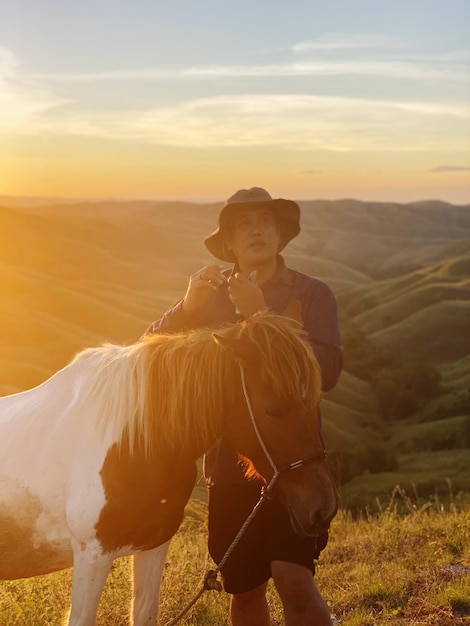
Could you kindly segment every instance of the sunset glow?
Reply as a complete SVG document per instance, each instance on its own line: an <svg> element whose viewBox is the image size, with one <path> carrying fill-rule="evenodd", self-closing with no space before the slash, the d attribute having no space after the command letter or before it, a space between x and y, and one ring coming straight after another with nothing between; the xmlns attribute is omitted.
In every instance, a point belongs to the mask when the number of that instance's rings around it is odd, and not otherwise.
<svg viewBox="0 0 470 626"><path fill-rule="evenodd" d="M222 200L236 188L262 184L274 193L302 199L354 197L360 199L408 201L435 198L462 204L470 202L470 4L464 0L382 4L366 0L351 4L346 0L319 8L307 0L282 6L244 1L230 5L206 1L197 13L188 0L176 3L85 2L59 7L52 0L26 0L3 9L0 30L0 195L184 199L197 201Z"/></svg>

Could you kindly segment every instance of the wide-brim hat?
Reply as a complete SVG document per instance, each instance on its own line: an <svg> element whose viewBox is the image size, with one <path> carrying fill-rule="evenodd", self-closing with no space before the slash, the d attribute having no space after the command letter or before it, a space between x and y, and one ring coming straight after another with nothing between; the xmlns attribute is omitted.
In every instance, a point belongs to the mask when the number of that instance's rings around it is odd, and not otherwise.
<svg viewBox="0 0 470 626"><path fill-rule="evenodd" d="M225 245L225 239L231 219L236 215L239 210L251 207L258 208L266 206L274 211L278 220L280 235L280 252L300 231L300 208L296 202L279 198L274 200L264 188L254 187L253 188L239 190L227 200L219 215L219 224L216 230L204 239L205 245L213 255L224 261L232 262L236 261L232 251Z"/></svg>

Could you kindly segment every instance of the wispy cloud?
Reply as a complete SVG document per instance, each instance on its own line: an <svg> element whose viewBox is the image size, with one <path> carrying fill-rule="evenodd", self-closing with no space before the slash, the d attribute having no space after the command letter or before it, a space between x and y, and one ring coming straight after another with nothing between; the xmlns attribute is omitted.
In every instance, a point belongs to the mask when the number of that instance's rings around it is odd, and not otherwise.
<svg viewBox="0 0 470 626"><path fill-rule="evenodd" d="M10 132L29 124L34 118L55 107L65 104L68 100L57 96L48 88L41 83L24 72L19 59L8 49L0 46L0 131Z"/></svg>
<svg viewBox="0 0 470 626"><path fill-rule="evenodd" d="M373 34L353 35L330 34L316 40L299 42L284 52L285 60L279 63L252 64L244 65L196 65L188 67L168 68L162 66L146 68L117 68L113 70L78 73L39 73L34 76L35 80L51 82L74 83L82 82L184 80L269 78L334 76L383 77L403 79L430 79L468 81L470 66L470 49L424 54L413 50L405 54L403 42Z"/></svg>
<svg viewBox="0 0 470 626"><path fill-rule="evenodd" d="M184 70L175 71L155 68L153 69L118 69L110 71L103 71L80 73L38 73L33 76L36 80L48 82L68 83L119 81L151 81L165 79L180 79L185 77L186 73Z"/></svg>
<svg viewBox="0 0 470 626"><path fill-rule="evenodd" d="M465 149L466 143L461 134L459 125L461 118L470 119L470 110L459 106L451 107L435 106L425 103L372 102L361 99L289 95L258 95L223 96L196 99L175 105L144 110L109 111L84 115L64 110L49 120L46 115L36 127L37 132L60 133L118 139L126 139L165 145L202 148L221 147L278 146L286 149L305 150L319 149L339 151L372 150L418 150Z"/></svg>
<svg viewBox="0 0 470 626"><path fill-rule="evenodd" d="M28 75L17 57L8 50L0 48L0 129L3 133L58 134L130 140L163 145L189 147L271 146L299 150L367 151L408 150L466 150L467 142L462 128L468 128L470 105L457 101L396 101L392 98L372 99L335 96L322 96L299 93L286 93L285 80L269 82L271 93L256 93L256 81L242 83L235 80L265 77L340 75L389 76L413 78L441 78L448 80L452 74L444 69L447 62L453 67L457 78L468 81L468 76L461 69L465 64L460 56L455 64L447 57L441 64L418 61L411 63L388 60L364 60L306 61L264 66L207 66L183 68L176 72L164 69L126 70L80 74L42 74ZM125 99L112 106L102 103L99 111L90 105L85 108L71 98L58 96L55 92L60 82L60 92L67 94L67 82L153 80L208 80L220 78L231 79L237 86L235 94L221 93L212 97L183 97L169 104L143 107L137 110L126 105ZM226 88L226 81L213 81L217 88ZM86 89L74 89L86 99Z"/></svg>
<svg viewBox="0 0 470 626"><path fill-rule="evenodd" d="M342 59L338 60L326 59L311 61L296 61L287 63L259 65L216 65L196 66L174 70L167 70L158 68L148 69L130 69L101 72L64 74L65 73L41 73L34 76L35 80L50 82L78 83L84 82L175 80L230 79L305 77L340 76L384 77L402 79L437 79L445 81L468 81L469 63L452 60L448 56L440 58L429 58L421 56L420 58L406 58L400 57L366 59Z"/></svg>
<svg viewBox="0 0 470 626"><path fill-rule="evenodd" d="M466 172L470 171L470 167L463 166L445 165L440 165L442 166L437 166L428 171L435 173L444 172Z"/></svg>
<svg viewBox="0 0 470 626"><path fill-rule="evenodd" d="M432 79L468 81L468 67L441 62L441 64L424 62L415 60L385 59L364 60L345 59L338 61L329 60L297 62L273 65L241 66L217 66L195 67L184 70L174 77L183 78L258 78L281 78L291 76L309 77L324 76L372 76L407 79Z"/></svg>
<svg viewBox="0 0 470 626"><path fill-rule="evenodd" d="M300 42L291 47L294 54L304 54L313 51L341 51L353 49L357 50L375 48L384 49L382 48L396 47L397 43L395 39L385 37L372 34L355 34L355 35L339 33L329 33L315 40Z"/></svg>
<svg viewBox="0 0 470 626"><path fill-rule="evenodd" d="M13 52L6 48L0 46L0 74L3 78L7 78L16 74L20 65L20 61Z"/></svg>

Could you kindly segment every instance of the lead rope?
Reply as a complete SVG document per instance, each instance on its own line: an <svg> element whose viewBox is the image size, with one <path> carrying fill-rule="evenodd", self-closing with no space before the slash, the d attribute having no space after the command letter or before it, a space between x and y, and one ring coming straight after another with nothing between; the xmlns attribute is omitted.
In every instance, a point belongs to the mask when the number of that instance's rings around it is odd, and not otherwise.
<svg viewBox="0 0 470 626"><path fill-rule="evenodd" d="M213 590L222 591L222 586L220 582L217 578L218 573L225 564L231 554L260 508L268 497L275 484L280 473L275 464L260 434L254 415L246 386L244 368L240 364L240 371L242 387L246 403L252 424L259 442L274 472L273 476L267 487L263 487L260 498L234 538L217 567L208 571L204 577L203 586L187 606L172 620L164 626L175 626L196 603L206 590Z"/></svg>

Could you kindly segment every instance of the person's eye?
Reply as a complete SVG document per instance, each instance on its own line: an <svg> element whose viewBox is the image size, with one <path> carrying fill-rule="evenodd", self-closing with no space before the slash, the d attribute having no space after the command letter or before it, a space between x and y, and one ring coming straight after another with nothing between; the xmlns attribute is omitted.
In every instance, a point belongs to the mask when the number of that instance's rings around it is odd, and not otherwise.
<svg viewBox="0 0 470 626"><path fill-rule="evenodd" d="M274 225L275 221L272 215L264 215L262 221L263 225L268 226Z"/></svg>
<svg viewBox="0 0 470 626"><path fill-rule="evenodd" d="M242 228L247 228L249 224L250 223L248 219L243 219L243 218L239 220L237 224L238 228L244 229Z"/></svg>

